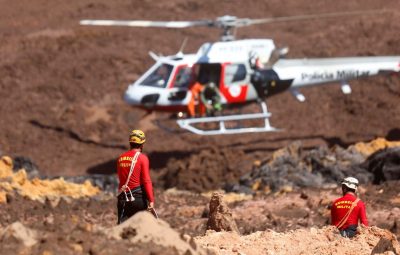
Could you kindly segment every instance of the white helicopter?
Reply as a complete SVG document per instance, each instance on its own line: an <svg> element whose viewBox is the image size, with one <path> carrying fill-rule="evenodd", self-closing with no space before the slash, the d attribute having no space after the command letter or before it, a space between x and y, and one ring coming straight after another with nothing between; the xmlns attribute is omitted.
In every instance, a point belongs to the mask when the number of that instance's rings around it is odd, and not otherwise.
<svg viewBox="0 0 400 255"><path fill-rule="evenodd" d="M257 19L238 18L233 16L223 16L213 20L183 21L151 21L135 20L131 21L107 20L81 20L80 25L115 26L180 28L203 26L220 28L223 32L220 41L212 43L204 43L195 54L185 54L181 52L171 56L158 56L150 51L150 56L157 62L136 81L128 86L124 98L128 104L150 110L174 112L181 116L187 111L189 102L192 96L190 89L197 80L203 83L212 82L216 83L220 93L220 103L226 106L241 105L251 102L259 102L261 107L261 113L226 115L192 118L182 118L177 120L178 126L200 135L209 135L275 131L279 130L270 125L269 119L271 115L263 99L272 95L288 90L301 102L305 101L305 96L298 91L299 88L336 82L341 84L341 89L344 94L352 93L348 81L383 74L400 73L400 56L351 57L339 58L297 59L285 59L288 48L277 49L272 39L252 39L234 40L235 28L258 24L276 22L376 13L376 11L363 12L330 13L319 15L311 15ZM232 121L237 122L254 119L261 119L264 125L256 127L229 127L225 124ZM197 123L211 123L217 123L218 128L208 129L198 127Z"/></svg>

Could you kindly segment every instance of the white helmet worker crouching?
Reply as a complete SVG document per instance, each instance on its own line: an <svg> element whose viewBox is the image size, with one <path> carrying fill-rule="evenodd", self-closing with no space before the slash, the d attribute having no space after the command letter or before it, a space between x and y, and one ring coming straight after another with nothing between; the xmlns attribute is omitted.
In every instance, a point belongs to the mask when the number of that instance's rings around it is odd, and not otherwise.
<svg viewBox="0 0 400 255"><path fill-rule="evenodd" d="M359 182L356 178L352 177L346 177L342 182L341 184L344 185L350 189L352 189L356 191L358 187L359 183Z"/></svg>

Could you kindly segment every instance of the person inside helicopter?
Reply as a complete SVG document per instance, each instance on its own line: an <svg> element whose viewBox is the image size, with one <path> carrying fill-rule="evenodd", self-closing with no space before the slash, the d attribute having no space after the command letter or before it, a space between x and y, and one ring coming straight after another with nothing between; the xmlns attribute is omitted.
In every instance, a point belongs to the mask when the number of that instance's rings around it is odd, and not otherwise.
<svg viewBox="0 0 400 255"><path fill-rule="evenodd" d="M221 72L221 64L195 64L192 69L192 74L193 80L191 85L189 89L191 96L188 105L187 113L190 118L196 117L213 116L218 112L222 110L221 103L221 97L220 92L216 84L220 83L218 74Z"/></svg>
<svg viewBox="0 0 400 255"><path fill-rule="evenodd" d="M259 69L257 70L264 69L272 69L273 65L280 59L284 58L287 53L288 53L289 49L288 47L284 47L282 48L277 48L273 49L269 57L270 58L265 58L265 56L260 56L254 53L250 53L249 63L252 69Z"/></svg>
<svg viewBox="0 0 400 255"><path fill-rule="evenodd" d="M151 73L142 81L142 84L148 86L163 88L165 88L170 77L171 73L173 69L173 66L168 64L162 64L158 67Z"/></svg>
<svg viewBox="0 0 400 255"><path fill-rule="evenodd" d="M207 116L214 116L222 110L221 99L220 91L217 87L215 82L211 81L210 80L204 87L200 94L201 94L201 100L205 107Z"/></svg>

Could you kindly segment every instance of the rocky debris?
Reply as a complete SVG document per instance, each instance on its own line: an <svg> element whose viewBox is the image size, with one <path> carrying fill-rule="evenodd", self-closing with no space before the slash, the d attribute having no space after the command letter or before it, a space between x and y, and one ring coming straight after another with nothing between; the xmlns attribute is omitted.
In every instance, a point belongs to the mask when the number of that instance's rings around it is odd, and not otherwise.
<svg viewBox="0 0 400 255"><path fill-rule="evenodd" d="M170 189L163 192L160 190L155 190L156 200L156 207L160 218L167 221L173 228L179 231L193 236L205 233L206 224L208 217L208 207L210 199L196 193L187 191L183 191L175 189Z"/></svg>
<svg viewBox="0 0 400 255"><path fill-rule="evenodd" d="M379 138L367 143L358 143L345 149L338 146L330 148L323 146L308 150L304 150L300 142L295 142L272 153L270 160L265 165L258 160L254 161L253 169L244 166L242 160L245 155L237 155L230 149L220 149L213 147L209 149L201 150L199 154L194 154L188 162L184 162L173 159L168 161L167 168L155 181L167 188L174 187L200 192L222 188L228 191L252 195L256 191L267 192L290 191L297 187L317 187L335 185L346 175L352 175L358 178L362 184L373 181L377 173L373 171L365 171L368 167L363 163L370 154L380 149L398 146L399 142L392 142ZM107 192L113 193L117 190L118 182L116 175L96 174L64 177L66 181L81 184L87 181ZM36 164L26 157L15 157L13 169L17 171L21 167L28 169L27 174L29 179L39 176ZM235 182L241 175L248 172L240 178L239 186ZM203 166L202 170L197 168ZM55 179L60 177L51 177ZM240 171L235 168L239 167Z"/></svg>
<svg viewBox="0 0 400 255"><path fill-rule="evenodd" d="M119 182L118 177L114 174L115 175L94 174L88 174L90 175L76 176L64 177L65 180L70 182L82 184L88 181L100 189L104 192L114 193L118 190L118 186Z"/></svg>
<svg viewBox="0 0 400 255"><path fill-rule="evenodd" d="M8 203L0 205L0 224L3 228L15 222L19 221L27 227L40 233L37 244L29 248L25 253L42 255L45 250L54 254L78 254L81 249L83 254L177 254L176 248L159 245L152 241L131 243L130 239L136 232L129 228L120 238L109 238L107 233L116 226L115 198L108 194L108 198L101 199L97 196L88 198L70 199L61 198L58 204L52 205L48 199L45 203L22 197L16 193ZM288 193L281 193L258 196L245 200L233 200L228 204L241 235L249 235L257 231L271 231L289 233L300 229L321 228L329 224L329 210L326 206L341 194L339 189L331 189L327 190L304 188L301 194L295 191ZM204 235L208 212L203 213L205 207L209 206L210 199L198 194L186 191L170 190L166 192L155 190L157 211L161 219L168 223L175 231L179 232L182 239L193 246L192 237ZM395 182L386 182L380 185L362 185L361 198L367 202L367 213L370 224L376 226L390 230L400 238L399 223L400 180ZM20 242L8 242L0 240L0 246L1 254L13 254L27 248ZM145 226L153 226L144 219ZM237 235L237 242L241 242L241 236ZM228 243L236 240L226 239ZM223 201L227 203L224 196Z"/></svg>
<svg viewBox="0 0 400 255"><path fill-rule="evenodd" d="M393 148L389 148L380 150L370 155L363 165L369 172L373 174L374 178L373 179L373 184L379 184L391 180L400 180L400 147L395 147Z"/></svg>
<svg viewBox="0 0 400 255"><path fill-rule="evenodd" d="M395 147L400 143L392 142L388 142L383 139L379 139L367 144L360 144L344 149L338 146L330 148L323 146L308 150L304 150L299 142L294 143L273 153L271 160L260 166L255 166L251 171L240 178L238 184L224 186L227 192L236 192L250 194L254 194L258 192L266 193L273 192L289 192L299 188L310 187L320 188L336 186L345 176L353 176L359 179L360 183L364 184L373 182L380 183L380 181L395 180L400 179L400 160L398 160L399 147ZM393 146L392 148L384 150L386 153L378 151L373 154L368 158L357 150L371 152L379 149L384 146Z"/></svg>
<svg viewBox="0 0 400 255"><path fill-rule="evenodd" d="M314 228L306 229L300 229L283 233L278 233L272 230L260 231L245 236L241 236L233 232L209 232L204 236L195 237L195 240L198 244L211 250L218 254L272 254L280 254L284 255L301 254L358 254L362 255L379 254L400 254L400 248L399 243L394 235L388 231L375 227L361 229L359 235L352 239L342 238L335 227L331 226L318 229Z"/></svg>
<svg viewBox="0 0 400 255"><path fill-rule="evenodd" d="M193 155L189 163L173 160L168 163L167 171L161 176L159 183L166 187L177 187L199 192L221 188L228 191L252 195L255 191L272 192L280 191L285 192L291 191L295 188L308 187L319 187L336 185L345 175L351 175L357 177L361 183L368 183L377 178L381 178L379 172L370 170L366 162L367 157L384 148L396 148L400 142L392 142L379 138L367 143L360 143L350 146L346 149L336 146L329 148L325 146L317 147L311 150L303 150L301 142L295 142L272 153L271 159L265 164L261 164L261 161L255 161L252 170L248 169L247 173L240 178L239 185L234 184L234 180L238 178L238 174L234 175L230 174L234 171L234 165L239 163L232 156L232 152L226 149L221 151L214 148L210 150L204 150L198 155ZM107 192L114 193L119 185L117 175L93 174L88 175L63 177L68 181L81 184L88 180L94 185ZM19 156L21 162L29 166L29 160ZM207 165L202 169L194 169L201 163ZM393 180L397 177L389 177L385 180ZM222 176L229 176L222 182Z"/></svg>
<svg viewBox="0 0 400 255"><path fill-rule="evenodd" d="M362 142L357 143L353 145L348 148L350 150L355 150L367 157L376 152L383 149L395 147L400 147L400 141L387 141L386 139L382 138L378 138L374 140L366 143Z"/></svg>
<svg viewBox="0 0 400 255"><path fill-rule="evenodd" d="M196 246L194 242L189 239L189 243L183 239L180 234L171 228L167 222L155 219L149 212L139 212L132 217L121 224L110 229L105 230L105 232L108 236L117 240L126 239L133 243L152 243L169 248L174 247L178 252L178 254L206 254L204 250Z"/></svg>
<svg viewBox="0 0 400 255"><path fill-rule="evenodd" d="M91 174L79 176L68 176L64 177L60 176L56 176L48 177L40 175L40 171L38 167L30 158L22 156L18 156L13 158L6 156L1 157L0 167L1 171L0 172L0 178L12 176L13 172L17 172L19 170L25 170L28 179L38 178L42 179L46 178L50 180L56 180L62 178L66 181L79 184L83 184L88 181L92 184L100 189L105 192L115 193L118 187L118 179L116 175L95 174ZM0 193L0 200L1 198L1 191Z"/></svg>
<svg viewBox="0 0 400 255"><path fill-rule="evenodd" d="M84 212L85 207L81 200L79 204L84 208L77 209L72 205L66 209L64 214L59 211L64 208L55 208L55 210L47 210L42 219L35 218L28 220L22 218L26 223L15 222L7 226L3 229L0 226L0 249L2 255L15 254L35 254L39 255L48 254L134 254L156 255L199 254L204 254L202 248L196 246L196 245L191 237L186 237L189 242L185 242L177 232L171 229L166 229L158 226L159 222L150 224L148 219L141 217L142 224L135 225L141 232L137 233L137 237L141 237L139 241L132 243L130 239L135 234L135 230L129 227L122 229L121 238L116 239L110 236L110 231L114 227L104 227L108 218L99 219L99 218ZM154 231L142 231L147 227L142 225L147 223ZM33 214L37 214L37 209L33 208ZM28 201L31 203L39 203L35 201ZM172 238L177 238L173 243ZM164 240L170 240L166 244ZM81 215L74 214L79 212ZM159 245L160 241L164 244ZM181 250L186 249L184 253Z"/></svg>
<svg viewBox="0 0 400 255"><path fill-rule="evenodd" d="M22 196L27 198L44 202L48 199L52 200L57 197L69 197L76 198L93 196L101 192L99 188L95 187L88 181L86 181L82 184L78 184L67 182L62 178L50 180L43 180L36 178L30 180L25 170L23 169L13 173L12 168L13 164L9 162L9 157L4 156L0 161L1 162L0 169L0 201L5 202L6 194L16 192Z"/></svg>
<svg viewBox="0 0 400 255"><path fill-rule="evenodd" d="M28 247L32 246L36 244L38 240L38 236L37 232L26 227L20 222L17 221L10 225L6 227L2 230L0 228L0 238L1 242L9 242L13 239L18 242L22 243L23 245Z"/></svg>
<svg viewBox="0 0 400 255"><path fill-rule="evenodd" d="M218 232L223 231L231 231L239 233L239 231L235 221L233 218L231 210L223 200L223 194L217 192L212 195L209 206L209 217L207 223L207 230L213 230Z"/></svg>
<svg viewBox="0 0 400 255"><path fill-rule="evenodd" d="M378 243L374 246L371 254L373 254L390 253L391 252L395 254L400 254L400 245L396 237L391 233L387 230L385 230L375 227L371 227L369 228L360 228L360 233L362 234L356 237L359 239L364 237L368 240L367 241L369 244L374 243L375 240L370 240L372 239L379 238L379 239Z"/></svg>
<svg viewBox="0 0 400 255"><path fill-rule="evenodd" d="M40 178L40 171L38 167L30 158L22 156L18 156L13 158L13 170L16 171L22 169L23 169L27 172L29 179L36 177Z"/></svg>

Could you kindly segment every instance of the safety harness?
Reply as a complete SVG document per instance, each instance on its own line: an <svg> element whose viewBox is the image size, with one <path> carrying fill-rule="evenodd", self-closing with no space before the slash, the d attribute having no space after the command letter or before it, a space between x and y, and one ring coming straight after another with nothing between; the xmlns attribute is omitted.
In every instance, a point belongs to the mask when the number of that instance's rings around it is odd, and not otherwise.
<svg viewBox="0 0 400 255"><path fill-rule="evenodd" d="M344 225L347 221L347 220L349 217L354 208L355 208L360 200L358 197L352 204L350 208L346 214L338 224L336 225L338 229L339 229L344 226Z"/></svg>
<svg viewBox="0 0 400 255"><path fill-rule="evenodd" d="M135 199L133 196L132 191L129 187L128 185L130 178L132 174L138 158L141 152L137 151L134 156L132 160L130 170L128 176L124 185L122 186L121 187L118 193L118 197L123 191L125 195L125 197L127 202L132 201L136 200ZM130 194L130 198L128 198L126 190L127 188Z"/></svg>

